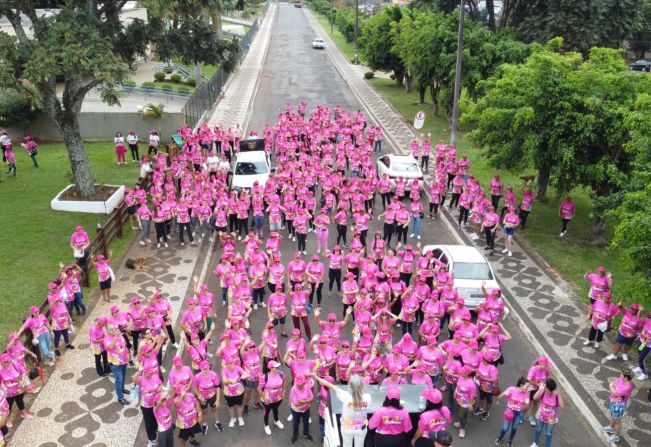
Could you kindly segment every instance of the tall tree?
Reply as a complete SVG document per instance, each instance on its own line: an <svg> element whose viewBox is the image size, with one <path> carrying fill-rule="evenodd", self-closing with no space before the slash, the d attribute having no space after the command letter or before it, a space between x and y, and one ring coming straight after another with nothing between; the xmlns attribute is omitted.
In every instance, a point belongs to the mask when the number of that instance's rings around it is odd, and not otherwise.
<svg viewBox="0 0 651 447"><path fill-rule="evenodd" d="M402 85L405 72L404 65L394 49L396 35L392 33L392 28L396 26L402 18L402 9L394 6L388 6L379 13L366 20L359 39L361 54L365 62L374 70L392 71L395 75L397 84Z"/></svg>

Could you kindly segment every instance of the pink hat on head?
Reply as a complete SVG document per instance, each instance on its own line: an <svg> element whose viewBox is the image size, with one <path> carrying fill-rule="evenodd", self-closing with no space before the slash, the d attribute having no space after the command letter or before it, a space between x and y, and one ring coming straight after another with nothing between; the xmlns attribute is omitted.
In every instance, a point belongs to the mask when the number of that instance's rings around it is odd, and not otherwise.
<svg viewBox="0 0 651 447"><path fill-rule="evenodd" d="M183 364L182 357L177 355L173 358L172 362L174 366L179 366Z"/></svg>
<svg viewBox="0 0 651 447"><path fill-rule="evenodd" d="M105 259L105 258L103 254L101 254L97 256L97 260L100 261L106 260Z"/></svg>
<svg viewBox="0 0 651 447"><path fill-rule="evenodd" d="M388 386L386 397L389 399L400 399L400 389L396 386L390 386L389 388Z"/></svg>
<svg viewBox="0 0 651 447"><path fill-rule="evenodd" d="M39 308L36 306L31 306L30 309L30 313L33 314L37 312L39 312Z"/></svg>
<svg viewBox="0 0 651 447"><path fill-rule="evenodd" d="M637 313L639 310L639 305L634 303L630 305L630 310Z"/></svg>
<svg viewBox="0 0 651 447"><path fill-rule="evenodd" d="M550 366L551 363L547 357L543 356L541 356L536 360L536 364L538 365L545 366Z"/></svg>
<svg viewBox="0 0 651 447"><path fill-rule="evenodd" d="M472 374L473 370L471 366L470 365L466 365L461 368L461 373L465 375L469 375Z"/></svg>
<svg viewBox="0 0 651 447"><path fill-rule="evenodd" d="M474 340L470 340L467 344L468 348L473 349L478 349L478 341L473 339Z"/></svg>
<svg viewBox="0 0 651 447"><path fill-rule="evenodd" d="M110 310L111 313L114 313L119 311L119 308L115 305L111 307Z"/></svg>
<svg viewBox="0 0 651 447"><path fill-rule="evenodd" d="M302 374L297 374L294 380L295 385L296 385L300 386L305 384L306 382L306 377Z"/></svg>
<svg viewBox="0 0 651 447"><path fill-rule="evenodd" d="M606 267L604 266L599 266L597 269L597 271L601 273L605 273L606 271Z"/></svg>
<svg viewBox="0 0 651 447"><path fill-rule="evenodd" d="M188 301L188 305L196 305L196 300L193 298L189 298Z"/></svg>
<svg viewBox="0 0 651 447"><path fill-rule="evenodd" d="M96 321L99 326L104 326L108 323L108 319L105 317L99 317Z"/></svg>
<svg viewBox="0 0 651 447"><path fill-rule="evenodd" d="M75 230L77 232L83 232L84 230L82 226L77 226Z"/></svg>
<svg viewBox="0 0 651 447"><path fill-rule="evenodd" d="M291 335L299 335L300 337L301 333L301 330L297 328L293 328L295 329L291 329Z"/></svg>
<svg viewBox="0 0 651 447"><path fill-rule="evenodd" d="M336 314L332 313L329 313L327 317L329 321L330 320L336 320Z"/></svg>
<svg viewBox="0 0 651 447"><path fill-rule="evenodd" d="M209 361L206 358L199 363L199 366L201 370L206 370L210 369L211 366Z"/></svg>
<svg viewBox="0 0 651 447"><path fill-rule="evenodd" d="M131 298L131 304L136 304L140 303L140 298L136 296L135 296Z"/></svg>
<svg viewBox="0 0 651 447"><path fill-rule="evenodd" d="M0 362L11 362L11 356L8 354L6 353L2 353L4 354L0 355Z"/></svg>
<svg viewBox="0 0 651 447"><path fill-rule="evenodd" d="M441 391L435 388L426 388L421 392L421 396L422 396L428 401L434 404L437 404L442 402L442 395Z"/></svg>
<svg viewBox="0 0 651 447"><path fill-rule="evenodd" d="M48 289L51 290L55 289L59 286L54 282L50 282L48 285Z"/></svg>
<svg viewBox="0 0 651 447"><path fill-rule="evenodd" d="M280 365L280 363L274 360L270 360L267 364L267 366L269 369L274 368L278 368Z"/></svg>

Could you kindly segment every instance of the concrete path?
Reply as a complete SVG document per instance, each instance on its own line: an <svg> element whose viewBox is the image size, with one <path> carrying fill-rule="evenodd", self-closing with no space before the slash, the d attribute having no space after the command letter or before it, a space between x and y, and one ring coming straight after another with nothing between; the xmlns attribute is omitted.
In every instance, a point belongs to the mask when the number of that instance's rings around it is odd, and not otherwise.
<svg viewBox="0 0 651 447"><path fill-rule="evenodd" d="M216 124L223 128L234 128L237 123L242 127L248 121L251 111L251 104L255 94L271 37L271 31L276 16L277 6L274 2L269 8L263 20L259 30L248 52L237 71L231 79L217 108L207 120L208 125L213 128Z"/></svg>
<svg viewBox="0 0 651 447"><path fill-rule="evenodd" d="M537 350L548 355L554 362L554 376L559 380L563 390L584 414L589 424L600 433L599 426L607 424L608 410L608 381L618 376L622 366L634 367L633 362L625 363L621 360L604 363L603 358L611 351L611 343L606 340L599 351L581 344L586 339L588 328L586 321L587 307L579 302L570 286L544 266L543 262L517 244L513 258L497 254L491 260L499 280L507 292L510 306L520 327ZM362 76L366 68L350 64L332 40L307 9L306 14L315 31L319 31L326 41L326 50L336 67L372 118L382 125L385 137L389 140L399 153L408 153L409 141L416 135L415 129L404 121L402 117ZM635 393L623 422L625 428L623 441L617 445L644 446L651 445L651 414L646 398L648 383L636 382ZM474 242L469 239L467 230L457 228L455 217L448 215L446 221L449 227L457 231L468 246ZM496 247L496 254L504 249L501 237ZM427 174L431 180L431 171ZM482 245L480 241L474 243Z"/></svg>

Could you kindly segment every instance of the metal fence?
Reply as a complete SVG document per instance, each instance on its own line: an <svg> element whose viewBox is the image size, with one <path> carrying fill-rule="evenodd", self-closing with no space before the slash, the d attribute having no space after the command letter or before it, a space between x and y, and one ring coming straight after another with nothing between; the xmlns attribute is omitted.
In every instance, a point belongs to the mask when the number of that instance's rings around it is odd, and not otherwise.
<svg viewBox="0 0 651 447"><path fill-rule="evenodd" d="M185 123L192 127L194 127L206 111L210 110L221 93L224 86L230 77L232 73L226 73L220 67L213 77L196 90L183 108ZM252 24L248 32L242 38L239 42L240 48L238 56L238 64L241 64L241 62L248 52L252 41L259 28L260 20L256 19Z"/></svg>

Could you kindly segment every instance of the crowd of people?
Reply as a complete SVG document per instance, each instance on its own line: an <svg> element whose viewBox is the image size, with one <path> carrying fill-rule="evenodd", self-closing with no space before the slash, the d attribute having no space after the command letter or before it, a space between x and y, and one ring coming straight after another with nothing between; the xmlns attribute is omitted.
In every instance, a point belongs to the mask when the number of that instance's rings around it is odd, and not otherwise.
<svg viewBox="0 0 651 447"><path fill-rule="evenodd" d="M463 439L473 417L480 423L489 419L494 400L506 400L502 427L494 443L512 445L522 420L535 427L531 447L539 446L544 432L546 447L551 445L563 398L550 372L551 360L540 356L514 385L502 390L499 379L505 360L502 346L512 338L502 324L505 303L500 289L483 290L485 301L472 313L454 286L452 273L428 251L422 254L420 224L426 213L422 185L378 178L372 153L381 150L381 128L368 126L363 113L319 106L307 117L304 103L294 111L288 104L273 126L265 125L261 132L265 148L275 159L277 168L264 185L254 184L250 191L229 189L227 165L238 149L241 132L201 126L195 131L186 126L178 131L185 144L174 156L158 150L159 140L150 138L150 154L139 157L135 132L126 137L134 160L141 160L141 175L151 175L151 187L128 189L125 199L134 228L140 228L139 245L166 248L176 232L180 245L210 244L220 258L213 271L220 284L219 293L194 278L194 293L188 297L177 328L172 327L172 306L158 289L148 297L133 296L127 309L113 304L109 314L93 320L89 339L98 377L113 375L117 401L124 405L139 400L149 445L173 446L175 429L182 445L198 445L211 424L219 431L245 425L251 409L261 409L264 432L271 437L291 421L291 444L301 435L309 441L312 410L316 410L324 438L324 416L331 390L342 402L341 432L344 447L361 446L371 430L376 447L451 445L450 427ZM420 148L431 149L435 168L429 191L428 217L435 219L447 201L450 210L459 207L458 225L472 221L476 239L485 238L486 250L492 254L498 229L502 228L507 242L504 254L511 255L510 241L517 227L524 227L533 204L533 191L524 188L521 201L496 175L486 191L470 172L470 162L442 141L433 147L427 138L411 147L426 169L430 160ZM62 338L67 349L75 349L68 338L75 319L86 312L79 282L87 264L93 262L104 300L109 303L112 283L111 254L90 257L88 234L79 226L70 238L76 264L61 267L60 276L47 287L51 323L34 307L20 331L31 331L46 363L55 364ZM13 335L13 349L23 357L5 354L0 359L2 424L15 401L25 417L31 417L22 400L26 347L19 342L19 333ZM589 341L603 337L603 320L611 321L616 311L608 302L610 282L602 269L586 276L594 289ZM630 338L651 339L651 318L632 306L624 311L622 338L612 355L628 351ZM629 370L611 386L611 424L603 429L617 442L621 419L632 391ZM423 385L421 412L415 425L401 401L401 384ZM388 386L380 409L368 419L367 410L372 404L368 385ZM324 313L321 306L325 289L341 300L341 314ZM575 208L568 197L559 209L564 235ZM297 244L291 259L282 258L282 243ZM171 349L177 350L169 370L163 367L163 354ZM383 230L367 235L374 216L383 221ZM305 242L314 233L317 251L308 256ZM266 315L262 329L251 324L256 311ZM218 419L222 396L228 409L228 422ZM116 134L116 146L125 151L125 139ZM626 329L630 323L638 329L634 336ZM129 369L134 387L127 390ZM279 413L289 407L286 421ZM155 243L150 237L153 222Z"/></svg>
<svg viewBox="0 0 651 447"><path fill-rule="evenodd" d="M10 137L6 129L2 129L0 132L0 148L2 151L2 161L6 164L7 168L6 176L16 176L16 154ZM27 134L20 144L32 160L33 165L36 169L39 167L37 158L36 157L38 153L38 145L35 139ZM0 174L0 182L4 180Z"/></svg>

